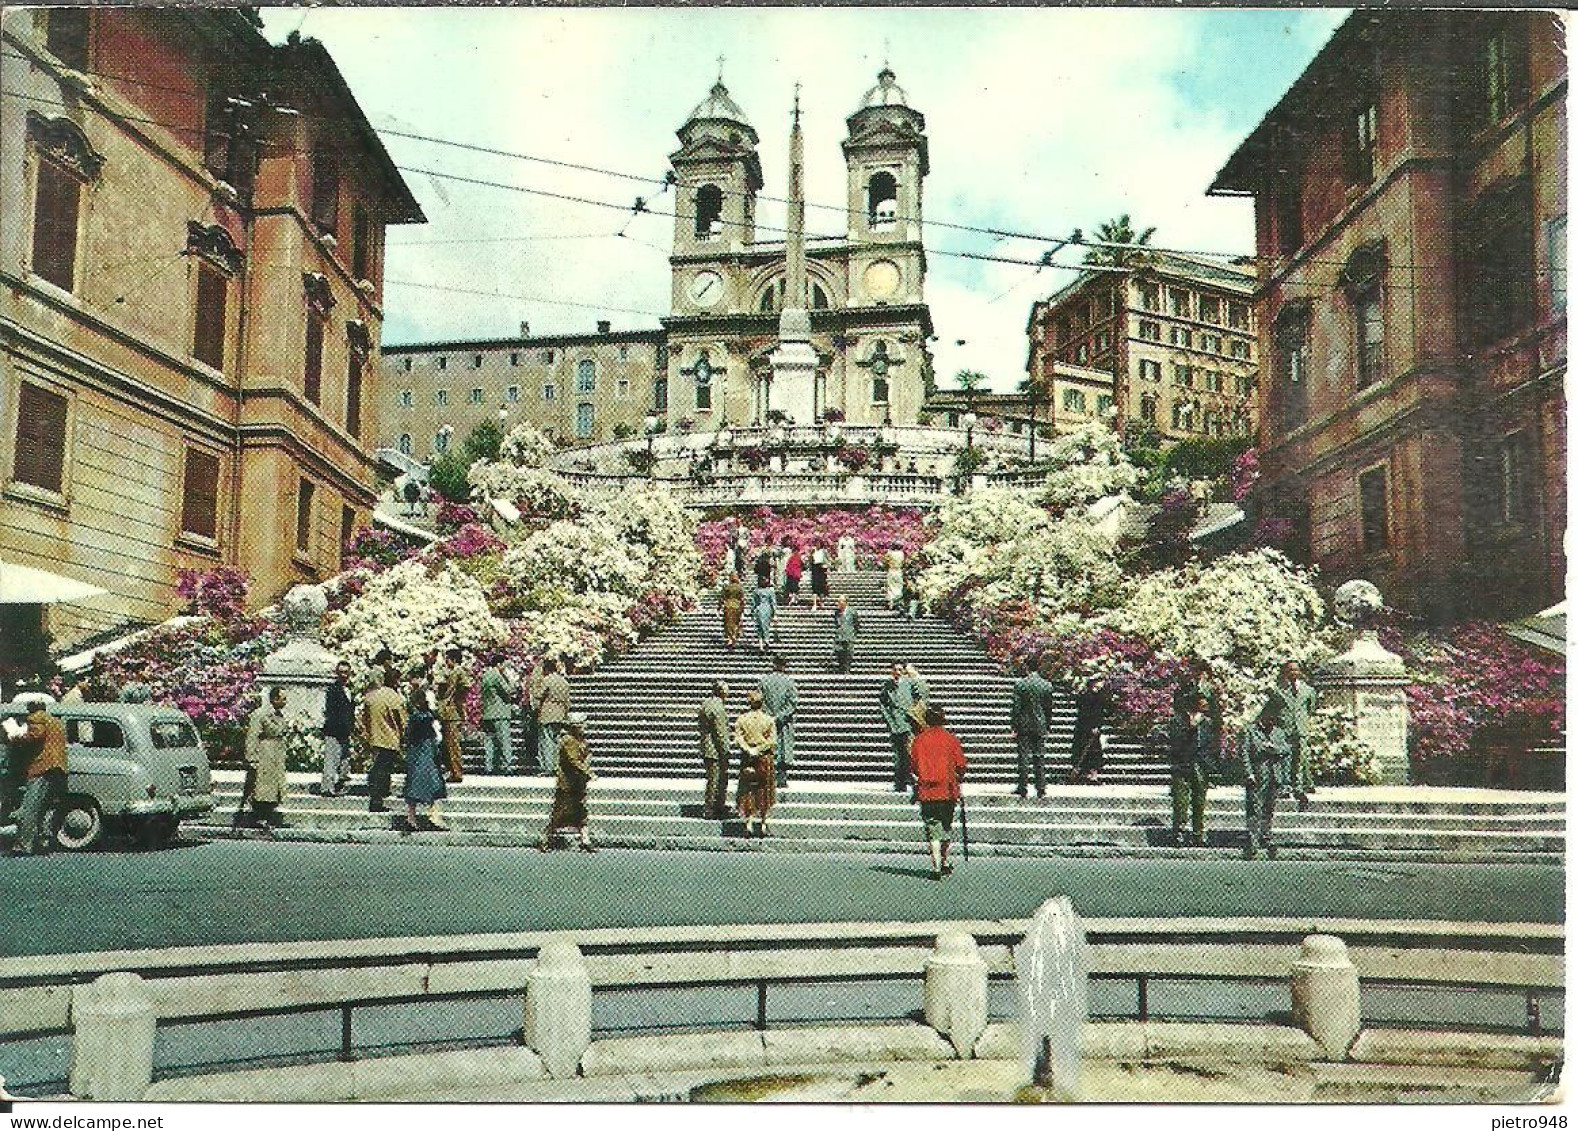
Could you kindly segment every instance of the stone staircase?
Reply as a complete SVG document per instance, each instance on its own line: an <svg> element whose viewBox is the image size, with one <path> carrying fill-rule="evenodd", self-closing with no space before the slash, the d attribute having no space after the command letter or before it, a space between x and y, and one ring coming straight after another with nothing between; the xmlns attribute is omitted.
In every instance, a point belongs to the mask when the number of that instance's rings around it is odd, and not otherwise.
<svg viewBox="0 0 1578 1131"><path fill-rule="evenodd" d="M807 600L779 609L776 650L786 656L799 690L794 781L891 783L891 747L878 708L878 693L893 660L915 664L966 749L972 782L1012 783L1016 777L1014 741L1008 722L1012 681L977 643L934 616L911 621L884 606L879 572L834 573L829 580L835 596L847 595L861 617L862 631L851 673L833 671L833 619L830 610L812 611ZM701 607L598 671L572 677L572 708L588 714L588 738L596 762L604 775L654 778L695 777L700 770L695 713L712 682L721 678L730 685L730 719L745 711L745 696L770 669L769 658L757 650L754 628L747 617L739 646L731 651L722 646L720 613L710 597ZM1131 784L1166 782L1165 761L1136 741L1121 739L1109 747L1103 780ZM1075 708L1071 696L1059 695L1048 745L1049 780L1062 781L1068 774Z"/></svg>

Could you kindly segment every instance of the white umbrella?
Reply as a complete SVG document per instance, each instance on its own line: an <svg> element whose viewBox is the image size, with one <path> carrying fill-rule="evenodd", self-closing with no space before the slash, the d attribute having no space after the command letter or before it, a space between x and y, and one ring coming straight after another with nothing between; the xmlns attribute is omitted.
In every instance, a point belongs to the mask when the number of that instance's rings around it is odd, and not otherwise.
<svg viewBox="0 0 1578 1131"><path fill-rule="evenodd" d="M81 600L106 594L108 590L41 569L0 561L0 604L51 604Z"/></svg>

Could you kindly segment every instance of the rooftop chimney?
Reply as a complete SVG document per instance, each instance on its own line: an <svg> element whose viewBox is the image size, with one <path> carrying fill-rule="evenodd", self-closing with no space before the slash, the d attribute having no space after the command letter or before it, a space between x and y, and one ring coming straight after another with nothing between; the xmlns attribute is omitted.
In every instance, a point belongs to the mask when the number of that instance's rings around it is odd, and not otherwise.
<svg viewBox="0 0 1578 1131"><path fill-rule="evenodd" d="M604 335L611 333L611 320L597 320L597 332Z"/></svg>
<svg viewBox="0 0 1578 1131"><path fill-rule="evenodd" d="M519 336L525 338L530 336L530 329L528 321L521 321L519 325Z"/></svg>

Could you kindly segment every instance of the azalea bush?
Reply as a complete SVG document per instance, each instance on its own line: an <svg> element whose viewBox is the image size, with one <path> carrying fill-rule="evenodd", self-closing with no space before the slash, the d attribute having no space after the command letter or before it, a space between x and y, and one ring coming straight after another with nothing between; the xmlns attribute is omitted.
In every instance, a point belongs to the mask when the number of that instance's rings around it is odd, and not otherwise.
<svg viewBox="0 0 1578 1131"><path fill-rule="evenodd" d="M377 571L394 565L415 555L419 551L409 541L392 531L369 528L364 528L357 531L345 547L344 568L348 571Z"/></svg>
<svg viewBox="0 0 1578 1131"><path fill-rule="evenodd" d="M244 614L250 579L245 572L232 567L223 566L207 571L180 569L177 575L177 594L186 601L186 611L193 615L213 617L222 621L232 621Z"/></svg>
<svg viewBox="0 0 1578 1131"><path fill-rule="evenodd" d="M498 461L479 461L471 466L468 476L472 498L481 504L494 499L506 500L519 509L525 517L551 519L567 517L575 510L579 500L576 492L562 476L544 467L517 464L502 460Z"/></svg>
<svg viewBox="0 0 1578 1131"><path fill-rule="evenodd" d="M373 669L373 658L385 646L397 657L410 660L433 648L456 647L474 653L505 638L506 628L491 612L482 585L449 562L438 565L411 559L369 579L360 595L325 628L325 644L351 663L357 684L364 683Z"/></svg>
<svg viewBox="0 0 1578 1131"><path fill-rule="evenodd" d="M434 526L438 533L445 535L451 535L467 526L481 523L481 518L477 510L468 504L446 502L439 506L434 519Z"/></svg>
<svg viewBox="0 0 1578 1131"><path fill-rule="evenodd" d="M836 548L840 539L847 536L854 540L857 564L863 568L877 568L888 551L896 547L912 559L929 539L922 512L912 508L889 508L878 506L861 511L827 510L802 514L759 508L734 518L718 519L701 523L693 539L707 571L715 575L728 562L735 530L744 528L748 537L748 558L753 561L762 548L781 546L786 538L803 550L820 546L828 551L831 566L836 564Z"/></svg>
<svg viewBox="0 0 1578 1131"><path fill-rule="evenodd" d="M1047 454L1049 469L1041 497L1046 506L1056 513L1064 513L1107 497L1132 491L1142 480L1143 472L1131 462L1118 435L1112 430L1100 425L1088 425L1056 440Z"/></svg>
<svg viewBox="0 0 1578 1131"><path fill-rule="evenodd" d="M1316 710L1312 715L1306 750L1306 757L1315 785L1366 785L1380 783L1382 776L1373 749L1357 737L1357 726L1354 718L1339 708L1327 707Z"/></svg>

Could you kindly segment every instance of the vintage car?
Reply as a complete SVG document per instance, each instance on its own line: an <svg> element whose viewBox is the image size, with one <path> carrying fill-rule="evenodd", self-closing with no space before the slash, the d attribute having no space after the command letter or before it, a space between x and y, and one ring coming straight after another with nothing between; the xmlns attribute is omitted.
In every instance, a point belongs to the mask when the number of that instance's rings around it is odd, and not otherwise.
<svg viewBox="0 0 1578 1131"><path fill-rule="evenodd" d="M177 709L145 703L52 703L47 710L65 723L68 745L66 795L55 814L56 840L63 849L82 850L92 847L110 830L126 831L146 844L163 845L173 839L181 820L208 814L214 809L209 761L191 718ZM22 768L12 763L4 729L0 727L0 756L8 773L19 779ZM27 710L23 702L0 705L0 718L23 719Z"/></svg>

